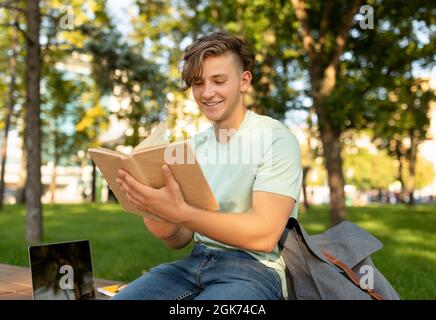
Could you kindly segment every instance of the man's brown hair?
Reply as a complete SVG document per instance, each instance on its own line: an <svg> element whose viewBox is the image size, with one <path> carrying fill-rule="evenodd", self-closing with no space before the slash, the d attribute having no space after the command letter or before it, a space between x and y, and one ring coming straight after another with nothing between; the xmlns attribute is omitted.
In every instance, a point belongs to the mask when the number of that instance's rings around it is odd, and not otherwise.
<svg viewBox="0 0 436 320"><path fill-rule="evenodd" d="M185 84L182 90L186 90L190 88L194 82L202 77L202 66L204 59L210 56L219 56L229 51L233 53L236 61L243 71L251 71L255 61L254 56L248 48L244 40L238 37L234 36L222 31L218 31L199 38L192 44L186 48L181 69L181 77Z"/></svg>

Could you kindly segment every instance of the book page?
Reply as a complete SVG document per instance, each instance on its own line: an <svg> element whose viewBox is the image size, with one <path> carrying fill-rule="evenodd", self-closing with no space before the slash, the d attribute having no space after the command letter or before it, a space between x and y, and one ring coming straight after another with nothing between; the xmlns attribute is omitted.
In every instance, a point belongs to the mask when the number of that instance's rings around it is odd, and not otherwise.
<svg viewBox="0 0 436 320"><path fill-rule="evenodd" d="M161 122L152 132L149 136L134 148L131 153L135 152L136 151L145 149L161 145L168 144L169 140L166 133L167 127L165 122Z"/></svg>
<svg viewBox="0 0 436 320"><path fill-rule="evenodd" d="M128 156L124 153L119 151L107 149L105 148L100 147L96 148L89 148L89 150L96 150L96 149L101 152L108 153L106 154L111 154L123 157L124 157Z"/></svg>

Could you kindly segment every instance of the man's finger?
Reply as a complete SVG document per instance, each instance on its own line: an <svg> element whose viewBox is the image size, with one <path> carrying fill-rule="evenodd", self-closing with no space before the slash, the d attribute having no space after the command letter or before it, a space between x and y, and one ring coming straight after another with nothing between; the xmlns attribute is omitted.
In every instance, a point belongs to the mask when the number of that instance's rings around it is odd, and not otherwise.
<svg viewBox="0 0 436 320"><path fill-rule="evenodd" d="M126 195L129 201L136 207L140 210L145 210L144 205L144 203L133 194L129 192L126 192Z"/></svg>
<svg viewBox="0 0 436 320"><path fill-rule="evenodd" d="M133 192L139 193L147 197L147 193L152 192L153 188L150 187L143 184L128 173L124 171L120 174L121 179L125 181L125 183L129 186L129 190Z"/></svg>
<svg viewBox="0 0 436 320"><path fill-rule="evenodd" d="M164 165L162 166L162 170L166 183L166 185L170 187L173 190L175 190L179 188L178 184L173 175L170 168L166 165Z"/></svg>

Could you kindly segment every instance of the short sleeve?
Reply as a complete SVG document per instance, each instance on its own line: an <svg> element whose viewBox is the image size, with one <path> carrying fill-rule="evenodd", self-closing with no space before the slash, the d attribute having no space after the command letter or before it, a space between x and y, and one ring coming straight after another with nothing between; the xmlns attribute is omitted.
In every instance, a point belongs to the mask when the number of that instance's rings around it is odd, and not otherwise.
<svg viewBox="0 0 436 320"><path fill-rule="evenodd" d="M298 204L299 200L303 177L301 165L300 149L298 141L294 135L284 127L280 128L275 127L273 131L273 137L270 147L266 148L258 167L253 185L253 191L262 191L275 193L291 197ZM296 208L298 205L294 205L293 216L297 213Z"/></svg>

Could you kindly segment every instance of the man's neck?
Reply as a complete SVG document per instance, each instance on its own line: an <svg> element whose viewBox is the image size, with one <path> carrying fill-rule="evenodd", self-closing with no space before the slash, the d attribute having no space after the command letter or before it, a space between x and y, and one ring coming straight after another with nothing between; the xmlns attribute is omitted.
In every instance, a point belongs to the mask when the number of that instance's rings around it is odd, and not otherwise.
<svg viewBox="0 0 436 320"><path fill-rule="evenodd" d="M233 132L239 128L244 119L247 110L248 109L244 106L237 108L231 116L227 119L221 122L213 122L214 127L215 135L219 143L226 143L230 140L232 135L231 132ZM225 132L224 136L220 136L220 132Z"/></svg>

